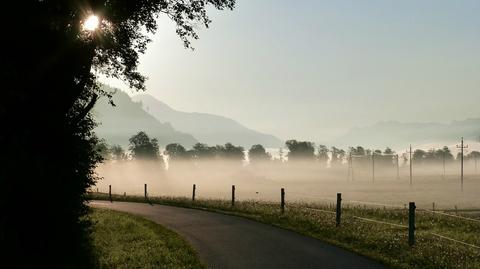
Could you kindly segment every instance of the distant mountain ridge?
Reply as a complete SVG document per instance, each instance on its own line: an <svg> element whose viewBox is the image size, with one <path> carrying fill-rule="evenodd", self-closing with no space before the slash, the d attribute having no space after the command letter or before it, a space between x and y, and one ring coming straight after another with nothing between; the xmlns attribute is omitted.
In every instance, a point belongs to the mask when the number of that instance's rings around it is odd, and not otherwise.
<svg viewBox="0 0 480 269"><path fill-rule="evenodd" d="M439 123L403 123L395 121L383 121L367 127L353 128L335 141L338 145L345 146L351 146L362 145L381 148L390 147L404 147L410 144L447 143L453 143L458 142L461 137L472 140L477 140L480 135L480 118L476 118L459 121L453 121L447 124Z"/></svg>
<svg viewBox="0 0 480 269"><path fill-rule="evenodd" d="M179 143L185 146L190 147L198 142L192 135L177 131L169 123L161 123L151 115L144 111L139 103L133 102L128 94L118 89L113 96L113 100L116 106L111 106L106 98L102 98L98 101L93 110L93 115L100 124L94 130L100 138L104 138L109 144L118 144L127 147L129 138L140 131L144 131L152 138L157 138L160 146L164 146L170 143ZM114 89L104 86L102 87L107 87L107 91L114 91Z"/></svg>
<svg viewBox="0 0 480 269"><path fill-rule="evenodd" d="M283 141L272 135L266 134L250 129L231 119L221 116L206 113L186 112L178 111L150 95L146 94L142 94L131 97L133 101L141 102L143 109L152 115L161 122L168 122L177 130L191 134L200 142L212 145L219 144L224 144L228 142L248 148L255 144L261 144L266 147L276 148L283 145Z"/></svg>

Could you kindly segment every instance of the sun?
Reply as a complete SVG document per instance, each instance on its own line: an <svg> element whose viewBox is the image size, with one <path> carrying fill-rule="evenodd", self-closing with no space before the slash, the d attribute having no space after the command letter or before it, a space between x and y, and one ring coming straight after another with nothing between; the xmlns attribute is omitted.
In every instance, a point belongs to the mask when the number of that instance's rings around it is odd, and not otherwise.
<svg viewBox="0 0 480 269"><path fill-rule="evenodd" d="M98 17L95 15L90 15L85 21L83 24L83 26L84 30L91 31L95 31L98 27L100 22Z"/></svg>

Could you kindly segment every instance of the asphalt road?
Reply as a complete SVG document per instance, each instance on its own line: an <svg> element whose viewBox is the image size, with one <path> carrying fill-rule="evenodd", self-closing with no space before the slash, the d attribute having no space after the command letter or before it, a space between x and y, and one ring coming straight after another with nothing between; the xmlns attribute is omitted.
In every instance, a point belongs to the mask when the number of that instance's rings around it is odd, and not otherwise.
<svg viewBox="0 0 480 269"><path fill-rule="evenodd" d="M89 204L94 207L105 208L137 214L170 228L184 237L197 250L202 261L210 268L245 268L250 269L263 268L326 268L330 269L337 268L347 269L352 268L386 268L371 260L312 238L289 231L242 218L199 210L159 205L152 205L137 203L93 201Z"/></svg>

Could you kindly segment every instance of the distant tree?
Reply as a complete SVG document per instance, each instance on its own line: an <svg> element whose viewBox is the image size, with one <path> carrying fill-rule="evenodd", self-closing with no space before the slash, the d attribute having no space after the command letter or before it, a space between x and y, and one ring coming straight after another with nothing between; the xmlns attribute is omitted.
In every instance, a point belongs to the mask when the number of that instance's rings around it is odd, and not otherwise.
<svg viewBox="0 0 480 269"><path fill-rule="evenodd" d="M387 155L392 155L396 153L391 149L392 148L387 147L384 151L384 154Z"/></svg>
<svg viewBox="0 0 480 269"><path fill-rule="evenodd" d="M102 159L106 160L110 159L110 152L109 147L105 140L103 139L101 139L95 146L95 150L102 158Z"/></svg>
<svg viewBox="0 0 480 269"><path fill-rule="evenodd" d="M314 152L315 151L314 144L311 142L306 141L288 140L285 144L289 151L287 156L289 161L292 160L313 160L315 155Z"/></svg>
<svg viewBox="0 0 480 269"><path fill-rule="evenodd" d="M423 163L424 159L425 159L426 151L419 149L418 149L414 151L412 158L413 162L418 163Z"/></svg>
<svg viewBox="0 0 480 269"><path fill-rule="evenodd" d="M256 145L251 145L253 146L249 149L248 154L250 162L254 163L260 161L266 161L271 160L271 156L265 149L262 145L258 144Z"/></svg>
<svg viewBox="0 0 480 269"><path fill-rule="evenodd" d="M168 144L165 149L164 154L168 156L170 161L171 160L185 160L190 158L191 156L192 151L187 151L183 146L177 143L171 143L173 144Z"/></svg>
<svg viewBox="0 0 480 269"><path fill-rule="evenodd" d="M476 159L480 161L480 152L478 151L473 151L469 153L466 157L466 158L470 160L474 160Z"/></svg>
<svg viewBox="0 0 480 269"><path fill-rule="evenodd" d="M127 154L126 154L124 149L119 145L113 145L110 149L110 154L111 152L112 159L117 160L126 160L127 158Z"/></svg>
<svg viewBox="0 0 480 269"><path fill-rule="evenodd" d="M337 148L333 146L331 149L331 159L330 163L332 165L330 166L341 165L345 157L345 151L342 149Z"/></svg>
<svg viewBox="0 0 480 269"><path fill-rule="evenodd" d="M328 162L329 158L328 153L329 152L328 148L324 145L320 145L318 149L317 159L321 164L326 166Z"/></svg>
<svg viewBox="0 0 480 269"><path fill-rule="evenodd" d="M235 146L231 143L227 143L223 146L217 146L217 150L221 157L226 159L229 160L243 160L245 159L244 148L240 146Z"/></svg>
<svg viewBox="0 0 480 269"><path fill-rule="evenodd" d="M197 143L193 146L192 152L193 150L193 157L198 160L212 159L213 158L216 156L216 151L217 151L215 147L209 147L207 144Z"/></svg>
<svg viewBox="0 0 480 269"><path fill-rule="evenodd" d="M129 149L132 153L133 158L138 159L152 159L154 160L159 159L159 147L157 139L150 139L145 132L141 131L129 139L130 144Z"/></svg>
<svg viewBox="0 0 480 269"><path fill-rule="evenodd" d="M443 161L444 157L446 162L450 162L454 160L454 157L450 150L447 146L445 146L441 149L437 150L436 154L438 159Z"/></svg>
<svg viewBox="0 0 480 269"><path fill-rule="evenodd" d="M360 146L355 147L357 148L351 147L350 149L350 153L351 151L352 155L358 156L362 156L366 155L366 152L364 148Z"/></svg>

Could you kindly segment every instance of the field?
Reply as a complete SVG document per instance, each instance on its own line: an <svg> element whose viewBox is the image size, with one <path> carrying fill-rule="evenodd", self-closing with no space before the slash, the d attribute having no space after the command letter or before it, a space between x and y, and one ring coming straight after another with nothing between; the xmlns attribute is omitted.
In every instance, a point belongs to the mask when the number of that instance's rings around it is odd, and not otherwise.
<svg viewBox="0 0 480 269"><path fill-rule="evenodd" d="M444 178L439 167L415 167L411 185L407 166L400 167L398 179L396 175L396 169L377 167L374 181L369 167L355 167L355 178L348 178L348 167L325 168L313 163L282 164L274 163L256 166L241 166L226 162L213 162L197 164L185 163L174 163L166 170L156 164L131 161L117 163L113 162L101 165L96 172L104 178L91 191L108 192L110 184L114 194L143 195L144 184L148 184L148 193L152 196L190 196L192 192L192 185L196 183L196 194L199 198L210 199L229 199L230 195L231 185L235 185L238 199L274 202L279 202L280 188L285 188L288 201L303 202L335 202L336 193L343 193L344 201L352 205L361 204L375 204L402 208L409 202L416 202L418 208L432 209L434 202L436 209L480 209L480 176L470 169L465 175L463 192L461 188L458 165L448 166Z"/></svg>
<svg viewBox="0 0 480 269"><path fill-rule="evenodd" d="M443 214L419 210L416 215L416 244L412 247L408 246L407 226L408 221L407 210L390 208L363 206L344 206L340 228L335 226L335 209L331 204L317 203L287 203L285 213L281 213L279 204L256 201L236 201L234 208L228 200L201 199L193 202L188 198L156 197L150 197L148 202L209 210L245 217L276 226L292 230L325 241L379 261L393 268L480 268L480 235L478 231L480 227L480 220L478 216L466 219L459 215L448 216ZM144 197L132 196L114 195L113 200L145 202ZM108 195L103 193L91 193L91 199L108 199Z"/></svg>
<svg viewBox="0 0 480 269"><path fill-rule="evenodd" d="M93 223L92 236L93 246L96 251L99 268L204 268L200 262L194 250L177 234L155 223L139 217L124 213L107 210L97 209L92 209L92 213L89 216Z"/></svg>

